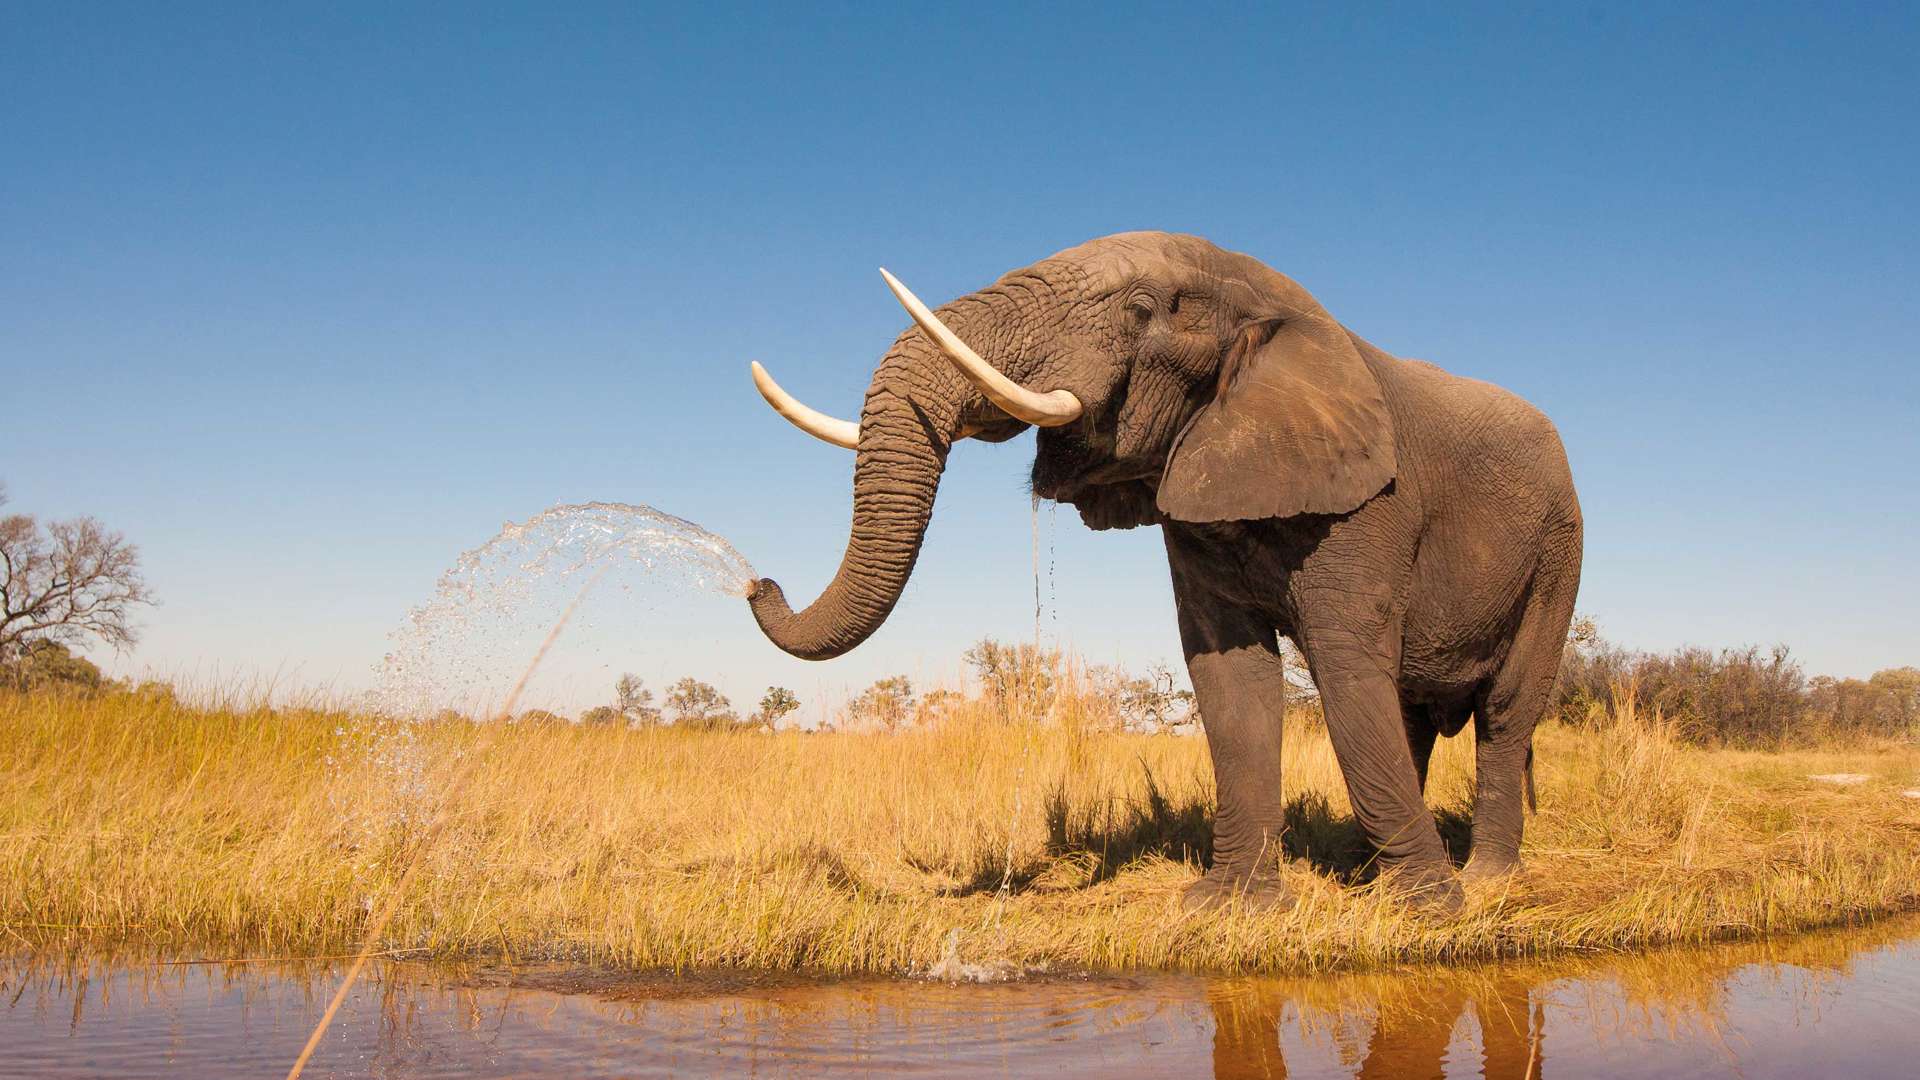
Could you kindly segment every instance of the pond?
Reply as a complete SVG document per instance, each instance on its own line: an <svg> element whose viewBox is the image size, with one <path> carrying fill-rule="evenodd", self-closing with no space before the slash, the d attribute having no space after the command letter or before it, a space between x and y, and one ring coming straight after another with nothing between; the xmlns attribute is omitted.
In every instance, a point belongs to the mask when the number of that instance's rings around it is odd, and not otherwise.
<svg viewBox="0 0 1920 1080"><path fill-rule="evenodd" d="M902 979L823 980L781 975L627 975L551 966L506 968L381 961L355 989L305 1074L310 1077L629 1076L817 1076L1616 1077L1912 1077L1920 1060L1920 920L1902 919L1855 929L1703 949L1469 968L1279 979L1156 974L1035 977L985 985ZM325 1007L341 969L323 962L188 962L43 952L11 956L0 969L0 1075L28 1077L283 1076Z"/></svg>

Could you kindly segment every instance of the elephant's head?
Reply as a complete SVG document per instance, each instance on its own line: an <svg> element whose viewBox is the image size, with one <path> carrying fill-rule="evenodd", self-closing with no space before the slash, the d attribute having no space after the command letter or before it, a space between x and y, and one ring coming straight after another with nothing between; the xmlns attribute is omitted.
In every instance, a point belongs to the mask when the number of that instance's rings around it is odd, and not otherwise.
<svg viewBox="0 0 1920 1080"><path fill-rule="evenodd" d="M915 563L950 446L961 437L1003 441L1031 425L1041 428L1031 486L1038 496L1074 504L1091 528L1123 528L1166 521L1216 522L1350 511L1383 489L1396 471L1391 421L1381 390L1352 337L1300 286L1251 257L1222 250L1197 237L1143 231L1106 237L1066 250L930 312L889 274L887 281L917 322L897 338L873 375L858 423L825 417L787 396L756 363L755 381L774 408L813 434L856 451L851 537L835 578L813 605L794 613L773 580L757 581L748 598L762 630L782 650L810 660L836 657L870 637L895 606Z"/></svg>

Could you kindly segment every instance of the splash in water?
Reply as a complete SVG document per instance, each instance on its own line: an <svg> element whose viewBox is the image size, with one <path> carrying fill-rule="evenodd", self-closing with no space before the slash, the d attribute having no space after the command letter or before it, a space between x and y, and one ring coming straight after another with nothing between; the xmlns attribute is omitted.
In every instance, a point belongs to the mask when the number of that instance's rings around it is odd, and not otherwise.
<svg viewBox="0 0 1920 1080"><path fill-rule="evenodd" d="M440 579L432 599L411 611L392 637L393 647L382 664L371 704L375 712L392 717L419 717L450 709L471 716L487 716L504 705L511 689L524 679L537 648L565 610L592 593L618 592L635 609L667 593L705 592L744 597L755 576L752 566L724 539L691 522L643 505L594 502L556 506L520 524L507 523L493 540L462 555ZM597 613L589 603L578 621L592 626Z"/></svg>

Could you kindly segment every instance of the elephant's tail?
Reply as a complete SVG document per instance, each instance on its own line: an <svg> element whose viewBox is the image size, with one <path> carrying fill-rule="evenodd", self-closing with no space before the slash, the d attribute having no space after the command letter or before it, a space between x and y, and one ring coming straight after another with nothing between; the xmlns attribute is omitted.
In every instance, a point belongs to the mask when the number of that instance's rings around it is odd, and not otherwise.
<svg viewBox="0 0 1920 1080"><path fill-rule="evenodd" d="M1526 754L1525 762L1523 770L1526 805L1528 812L1537 814L1537 803L1534 774L1534 751L1530 742Z"/></svg>

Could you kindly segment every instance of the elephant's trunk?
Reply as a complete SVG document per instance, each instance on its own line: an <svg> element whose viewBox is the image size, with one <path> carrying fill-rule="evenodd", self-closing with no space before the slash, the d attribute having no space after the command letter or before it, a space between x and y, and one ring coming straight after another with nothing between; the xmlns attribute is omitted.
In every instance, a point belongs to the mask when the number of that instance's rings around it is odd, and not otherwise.
<svg viewBox="0 0 1920 1080"><path fill-rule="evenodd" d="M858 646L880 627L899 600L920 550L950 446L961 429L961 415L977 395L919 329L911 328L899 338L878 367L867 393L859 424L850 538L838 571L823 593L801 612L793 611L776 582L764 578L755 583L748 597L756 621L773 644L800 659L832 659ZM968 304L965 317L943 308L943 316L968 328L960 331L978 339L1000 339L1005 329L993 325L992 305Z"/></svg>

